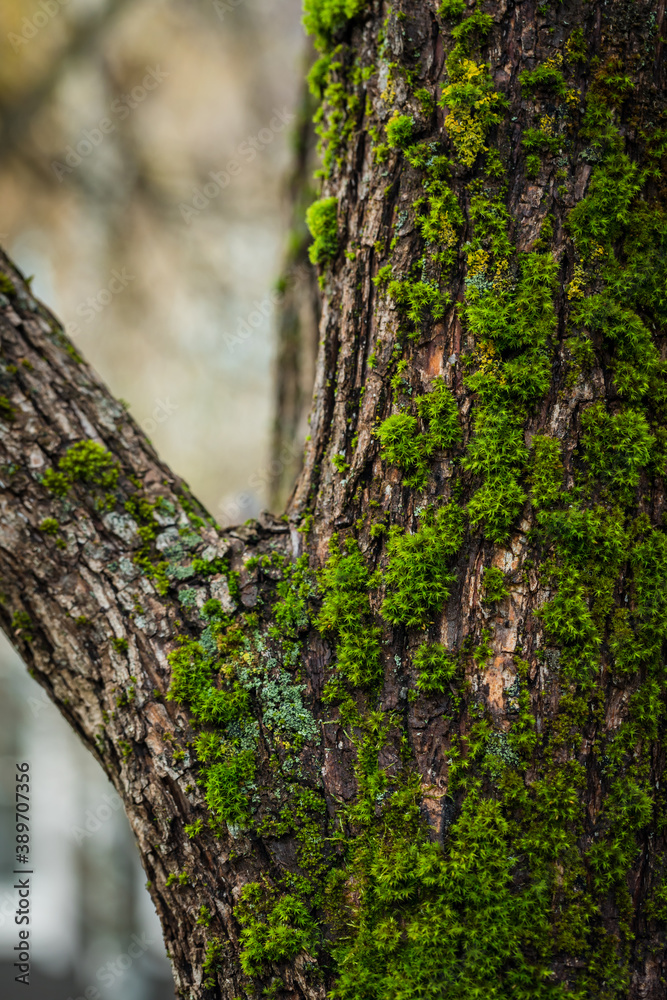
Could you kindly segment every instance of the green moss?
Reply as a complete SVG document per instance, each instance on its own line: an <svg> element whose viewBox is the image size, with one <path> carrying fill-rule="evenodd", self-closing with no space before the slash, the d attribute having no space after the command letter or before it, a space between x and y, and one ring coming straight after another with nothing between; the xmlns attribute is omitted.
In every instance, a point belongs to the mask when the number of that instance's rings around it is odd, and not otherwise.
<svg viewBox="0 0 667 1000"><path fill-rule="evenodd" d="M292 894L279 895L265 884L254 882L245 885L234 913L242 928L240 936L241 950L240 958L243 971L248 975L256 975L264 973L268 964L289 961L302 952L313 955L316 951L319 937L317 925L303 900Z"/></svg>
<svg viewBox="0 0 667 1000"><path fill-rule="evenodd" d="M493 22L491 16L475 11L453 30L452 34L457 44L447 61L448 82L444 89L439 103L450 110L444 123L457 154L459 160L464 166L472 167L479 153L487 151L485 141L490 129L501 121L507 104L506 98L496 91L487 65L478 63L466 56L475 35L484 36L490 29Z"/></svg>
<svg viewBox="0 0 667 1000"><path fill-rule="evenodd" d="M207 989L212 989L216 987L217 983L217 972L222 969L222 957L225 950L225 946L219 938L214 937L207 942L204 961L202 966L203 976L204 976L202 985Z"/></svg>
<svg viewBox="0 0 667 1000"><path fill-rule="evenodd" d="M450 568L450 562L462 544L465 528L463 512L453 501L433 514L427 513L422 516L419 530L412 534L397 527L390 529L387 545L389 563L384 577L387 595L382 606L382 616L393 625L402 624L408 627L424 627L441 610L450 593L456 575Z"/></svg>
<svg viewBox="0 0 667 1000"><path fill-rule="evenodd" d="M504 542L508 536L511 525L526 499L526 495L519 483L518 477L526 461L528 453L523 440L523 431L519 418L508 411L498 410L491 407L478 410L475 420L474 434L462 462L463 467L484 478L485 482L474 494L468 504L468 511L472 526L483 524L486 537L495 542Z"/></svg>
<svg viewBox="0 0 667 1000"><path fill-rule="evenodd" d="M118 483L119 471L118 467L110 453L105 447L94 441L86 441L74 444L59 461L59 469L67 478L71 482L79 482L99 486L106 489L115 489Z"/></svg>
<svg viewBox="0 0 667 1000"><path fill-rule="evenodd" d="M396 112L388 122L386 127L387 141L389 146L394 149L403 149L409 145L413 134L414 126L414 121L412 117L408 115L400 115Z"/></svg>
<svg viewBox="0 0 667 1000"><path fill-rule="evenodd" d="M416 404L418 412L427 425L428 429L427 441L425 443L425 451L428 456L433 450L450 448L459 442L462 436L456 400L442 377L436 377L433 381L431 391L416 398Z"/></svg>
<svg viewBox="0 0 667 1000"><path fill-rule="evenodd" d="M42 481L48 490L58 496L65 497L74 483L80 483L110 491L115 490L118 484L119 472L118 466L108 450L98 443L91 440L80 442L69 448L58 464L59 471L49 470L42 476ZM115 499L112 493L107 493L106 498L98 500L98 507L109 508L114 505Z"/></svg>
<svg viewBox="0 0 667 1000"><path fill-rule="evenodd" d="M380 630L373 623L368 596L368 592L377 584L377 579L368 569L356 540L347 538L341 551L335 539L331 541L329 558L321 574L320 583L323 598L322 607L315 624L320 631L332 633L337 637L337 659L339 672L354 686L372 686L378 683L382 675L380 652Z"/></svg>
<svg viewBox="0 0 667 1000"><path fill-rule="evenodd" d="M273 618L276 624L268 633L285 641L293 641L308 630L310 623L309 602L317 596L316 575L310 570L308 556L302 556L294 564L285 566L283 579L276 584L277 600L273 608Z"/></svg>
<svg viewBox="0 0 667 1000"><path fill-rule="evenodd" d="M420 433L417 418L407 413L393 414L382 423L376 432L382 445L382 458L398 466L406 473L405 485L418 489L424 489L429 475L427 461L436 449L449 448L461 440L461 431L456 400L442 378L436 378L433 383L432 391L415 399L416 410L427 425L426 433Z"/></svg>
<svg viewBox="0 0 667 1000"><path fill-rule="evenodd" d="M128 640L125 638L114 638L112 641L112 645L115 650L122 653L127 653L129 648Z"/></svg>
<svg viewBox="0 0 667 1000"><path fill-rule="evenodd" d="M205 927L209 927L212 916L212 911L204 904L202 904L199 910L197 920L197 924Z"/></svg>
<svg viewBox="0 0 667 1000"><path fill-rule="evenodd" d="M499 568L493 566L485 568L482 577L482 587L485 601L490 602L500 601L509 596L505 575Z"/></svg>
<svg viewBox="0 0 667 1000"><path fill-rule="evenodd" d="M53 537L57 536L60 528L59 523L55 518L45 518L40 524L39 529L44 533Z"/></svg>
<svg viewBox="0 0 667 1000"><path fill-rule="evenodd" d="M559 441L546 435L534 435L532 442L533 456L530 482L531 486L530 500L538 508L552 505L558 501L561 494L563 483L564 468L561 459L561 447Z"/></svg>
<svg viewBox="0 0 667 1000"><path fill-rule="evenodd" d="M0 272L0 293L9 296L15 297L17 293L14 283L4 274Z"/></svg>
<svg viewBox="0 0 667 1000"><path fill-rule="evenodd" d="M309 256L312 263L323 265L332 260L337 254L339 247L339 243L337 223L337 210L338 204L335 197L328 197L315 202L308 208L306 218L308 227L313 237L313 242L309 248Z"/></svg>
<svg viewBox="0 0 667 1000"><path fill-rule="evenodd" d="M346 474L350 467L349 463L346 462L344 456L337 453L333 455L331 460L332 464L336 470L338 472L342 475Z"/></svg>
<svg viewBox="0 0 667 1000"><path fill-rule="evenodd" d="M17 610L12 617L11 626L12 630L26 642L29 643L33 641L33 626L32 621L28 613L22 610Z"/></svg>
<svg viewBox="0 0 667 1000"><path fill-rule="evenodd" d="M16 411L6 396L0 394L0 419L1 419L7 422L14 422Z"/></svg>
<svg viewBox="0 0 667 1000"><path fill-rule="evenodd" d="M304 27L308 33L314 35L320 47L325 48L330 44L333 34L347 22L362 12L367 5L367 0L304 0Z"/></svg>
<svg viewBox="0 0 667 1000"><path fill-rule="evenodd" d="M458 19L466 10L466 0L442 0L437 12L441 17L451 19Z"/></svg>
<svg viewBox="0 0 667 1000"><path fill-rule="evenodd" d="M420 692L427 695L446 692L455 675L457 668L457 659L439 643L434 644L424 643L419 647L414 656L413 661L415 668L419 673L417 681L417 687Z"/></svg>
<svg viewBox="0 0 667 1000"><path fill-rule="evenodd" d="M382 458L398 466L406 473L405 485L419 489L424 487L428 474L417 418L407 413L399 413L389 416L376 431L382 446Z"/></svg>
<svg viewBox="0 0 667 1000"><path fill-rule="evenodd" d="M525 70L521 72L519 78L522 90L529 96L533 96L537 90L547 90L561 98L566 97L567 89L563 75L555 60L550 59L532 71Z"/></svg>
<svg viewBox="0 0 667 1000"><path fill-rule="evenodd" d="M603 403L596 403L587 409L582 417L582 438L585 460L592 476L627 494L638 487L642 470L650 463L656 440L652 434L645 416L638 410L629 408L612 415L608 413Z"/></svg>

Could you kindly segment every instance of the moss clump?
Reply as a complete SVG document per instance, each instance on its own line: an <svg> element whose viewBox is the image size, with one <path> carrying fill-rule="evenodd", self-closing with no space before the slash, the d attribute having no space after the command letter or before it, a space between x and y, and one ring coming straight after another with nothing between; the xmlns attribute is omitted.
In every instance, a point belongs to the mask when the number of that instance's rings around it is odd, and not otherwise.
<svg viewBox="0 0 667 1000"><path fill-rule="evenodd" d="M462 462L464 468L484 477L484 483L474 494L468 504L468 511L472 526L483 524L486 537L497 544L507 540L511 525L526 499L526 495L518 480L528 455L523 438L523 431L519 416L507 411L484 408L477 411L475 419L474 434Z"/></svg>
<svg viewBox="0 0 667 1000"><path fill-rule="evenodd" d="M333 632L337 637L337 652L338 668L343 676L354 686L373 686L381 679L382 671L380 652L380 630L373 623L368 593L378 582L376 576L369 571L356 540L347 538L341 551L335 538L331 541L329 558L320 576L320 583L323 596L322 608L316 620L316 627L323 632Z"/></svg>
<svg viewBox="0 0 667 1000"><path fill-rule="evenodd" d="M215 988L217 981L216 973L222 968L222 957L224 953L225 946L219 938L214 937L207 942L204 961L202 966L203 976L204 976L203 983L204 988L209 989Z"/></svg>
<svg viewBox="0 0 667 1000"><path fill-rule="evenodd" d="M14 283L4 274L0 272L0 293L9 296L16 296L17 292Z"/></svg>
<svg viewBox="0 0 667 1000"><path fill-rule="evenodd" d="M485 568L482 577L482 588L485 601L490 602L500 601L509 596L509 590L507 586L505 574L498 568L493 566Z"/></svg>
<svg viewBox="0 0 667 1000"><path fill-rule="evenodd" d="M119 468L109 451L97 442L91 441L83 441L72 446L59 461L58 466L59 471L47 470L42 480L48 490L58 496L63 497L67 495L71 486L76 482L112 491L117 488L119 476ZM98 501L98 507L111 507L115 503L113 494L108 493L105 499Z"/></svg>
<svg viewBox="0 0 667 1000"><path fill-rule="evenodd" d="M29 643L33 640L32 621L28 613L22 610L14 612L11 623L11 628L16 634L20 634L24 641Z"/></svg>
<svg viewBox="0 0 667 1000"><path fill-rule="evenodd" d="M108 489L115 489L118 482L119 470L109 451L105 447L94 441L86 441L73 445L59 461L59 470L67 477L70 482L80 482L98 486Z"/></svg>
<svg viewBox="0 0 667 1000"><path fill-rule="evenodd" d="M40 523L39 528L42 532L53 537L57 537L59 532L59 522L54 518L46 518Z"/></svg>
<svg viewBox="0 0 667 1000"><path fill-rule="evenodd" d="M125 638L119 638L117 637L112 640L112 645L114 649L118 652L123 653L127 653L129 648L128 640Z"/></svg>
<svg viewBox="0 0 667 1000"><path fill-rule="evenodd" d="M314 35L320 49L325 49L330 45L332 35L348 21L362 12L367 5L367 0L304 0L304 27L308 33Z"/></svg>
<svg viewBox="0 0 667 1000"><path fill-rule="evenodd" d="M427 461L437 449L448 449L461 440L461 433L456 400L442 378L435 378L432 391L416 398L415 403L417 411L427 426L426 433L420 432L417 418L407 413L393 414L382 423L376 432L382 444L383 458L400 467L406 474L404 485L423 490L428 480L428 468Z"/></svg>
<svg viewBox="0 0 667 1000"><path fill-rule="evenodd" d="M308 227L313 237L313 242L309 248L309 256L312 263L323 265L331 261L337 254L339 247L339 241L337 223L337 211L338 203L335 197L328 197L315 202L307 209L306 218Z"/></svg>
<svg viewBox="0 0 667 1000"><path fill-rule="evenodd" d="M408 627L423 627L429 623L433 615L440 611L448 597L456 575L450 568L450 560L458 552L463 540L465 524L462 510L453 502L434 513L427 513L422 516L419 530L412 534L403 531L396 526L390 529L387 545L389 563L384 577L387 594L382 606L382 616L394 625L402 624Z"/></svg>
<svg viewBox="0 0 667 1000"><path fill-rule="evenodd" d="M564 469L561 459L561 449L559 441L546 435L535 435L532 440L533 458L530 481L531 487L531 499L534 505L539 508L553 505L560 498L563 482Z"/></svg>
<svg viewBox="0 0 667 1000"><path fill-rule="evenodd" d="M413 661L415 668L419 673L417 681L417 687L420 692L427 695L445 692L455 675L457 667L457 659L439 643L434 644L424 643L419 647L414 656Z"/></svg>
<svg viewBox="0 0 667 1000"><path fill-rule="evenodd" d="M350 467L349 463L346 462L344 456L337 453L333 455L331 460L334 467L339 474L344 475L346 474Z"/></svg>
<svg viewBox="0 0 667 1000"><path fill-rule="evenodd" d="M382 423L376 432L382 446L382 458L398 466L407 474L403 485L419 489L425 486L428 474L417 418L407 413L397 413L390 416Z"/></svg>
<svg viewBox="0 0 667 1000"><path fill-rule="evenodd" d="M414 127L414 121L412 117L408 115L400 115L396 112L388 122L386 127L387 139L388 145L392 148L397 149L404 149L409 145L412 138Z"/></svg>
<svg viewBox="0 0 667 1000"><path fill-rule="evenodd" d="M564 98L568 92L564 77L557 60L550 59L532 71L525 70L521 72L519 79L522 89L528 96L533 96L537 90L548 90L560 98ZM560 62L562 65L562 56Z"/></svg>
<svg viewBox="0 0 667 1000"><path fill-rule="evenodd" d="M454 146L458 159L464 166L472 167L480 153L487 150L485 140L491 128L500 122L507 104L506 99L496 91L487 64L479 64L463 55L468 45L464 44L474 32L485 33L491 28L492 20L490 16L478 14L467 19L452 32L458 43L458 48L449 58L447 63L449 82L444 89L439 103L450 110L444 123Z"/></svg>
<svg viewBox="0 0 667 1000"><path fill-rule="evenodd" d="M1 419L7 422L14 422L16 411L6 396L0 394L0 419Z"/></svg>
<svg viewBox="0 0 667 1000"><path fill-rule="evenodd" d="M149 579L152 579L159 594L163 595L167 593L170 581L167 575L168 563L165 559L155 559L152 552L152 544L161 530L159 523L155 518L154 513L159 501L152 502L139 494L134 494L125 503L125 510L136 522L138 526L138 533L142 541L140 549L133 557L133 562L141 568Z"/></svg>
<svg viewBox="0 0 667 1000"><path fill-rule="evenodd" d="M235 913L242 928L240 937L241 947L240 959L243 970L247 975L258 975L264 973L268 964L291 960L302 951L313 955L317 948L319 937L317 925L304 902L298 896L291 894L278 895L275 890L255 881L244 886Z"/></svg>
<svg viewBox="0 0 667 1000"><path fill-rule="evenodd" d="M656 440L643 413L637 409L627 408L613 415L608 413L603 403L596 403L587 409L582 418L584 457L593 477L626 494L634 491L639 484L641 472L650 463Z"/></svg>
<svg viewBox="0 0 667 1000"><path fill-rule="evenodd" d="M462 14L466 11L466 0L442 0L437 12L442 18L455 19L460 18Z"/></svg>

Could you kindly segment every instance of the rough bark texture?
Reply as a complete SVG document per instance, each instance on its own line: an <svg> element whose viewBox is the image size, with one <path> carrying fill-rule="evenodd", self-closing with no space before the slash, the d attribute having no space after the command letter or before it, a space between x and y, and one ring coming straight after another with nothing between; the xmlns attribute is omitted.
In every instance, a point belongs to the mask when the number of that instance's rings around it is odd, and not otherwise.
<svg viewBox="0 0 667 1000"><path fill-rule="evenodd" d="M484 4L308 0L309 22L323 54L312 78L322 97L323 197L308 213L324 297L311 438L286 518L219 532L75 353L8 264L2 304L3 478L0 546L3 624L28 664L117 784L135 831L182 995L192 997L278 996L368 998L661 998L667 996L665 957L664 645L667 632L667 537L662 527L667 446L664 345L667 232L662 162L666 139L661 3Z"/></svg>

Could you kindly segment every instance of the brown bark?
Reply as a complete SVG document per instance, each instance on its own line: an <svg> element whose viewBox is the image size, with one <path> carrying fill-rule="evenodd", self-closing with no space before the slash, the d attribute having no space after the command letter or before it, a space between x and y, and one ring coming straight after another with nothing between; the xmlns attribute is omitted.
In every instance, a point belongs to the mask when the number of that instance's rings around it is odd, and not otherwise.
<svg viewBox="0 0 667 1000"><path fill-rule="evenodd" d="M294 835L278 838L217 827L188 840L183 827L206 815L194 760L174 758L174 745L187 745L195 733L189 713L164 700L171 676L167 658L179 631L199 635L198 610L210 596L219 596L226 610L258 608L272 598L272 573L244 567L249 556L277 551L294 558L306 552L314 569L325 564L331 536L356 537L367 564L387 571L387 547L371 521L417 530L419 509L454 498L464 509L479 481L458 464L475 433L476 396L466 384L461 356L476 344L455 306L464 299L466 241L474 236L470 181L483 170L453 165L451 184L464 213L455 264L447 281L452 300L441 319L425 321L402 347L411 394L425 393L439 375L455 393L464 436L457 451L435 451L424 491L404 486L404 472L382 459L374 430L391 413L400 310L371 280L390 258L395 275L406 275L425 250L412 206L423 193L422 178L400 149L388 150L386 159L374 157L369 128L385 126L396 107L416 121L420 141L447 142L442 106L424 113L399 72L392 101L386 97L388 63L409 69L436 100L446 79L445 56L453 43L434 2L411 0L396 10L377 4L341 29L340 76L347 86L353 61L381 68L361 84L356 124L323 188L338 199L339 251L324 270L321 337L306 463L288 507L287 524L269 517L241 529L219 531L156 456L133 422L84 364L72 357L56 321L37 304L7 261L3 268L20 290L3 305L1 328L5 393L16 413L2 428L3 500L0 516L0 571L3 582L2 624L31 669L108 772L126 804L183 996L232 998L256 990L239 967L239 925L233 910L244 883L299 870ZM375 624L381 631L384 679L375 703L368 693L354 693L357 704L398 718L422 787L421 806L433 839L444 845L465 797L446 798L454 745L483 717L501 737L516 723L517 659L528 664L523 681L538 734L557 731L566 686L538 611L556 592L538 565L546 550L535 543L536 505L524 500L505 542L493 544L473 525L453 563L456 580L447 605L426 630L392 626L380 616L383 586L370 592ZM575 131L569 136L567 176L560 178L555 156L531 179L526 176L522 135L533 120L534 105L521 96L520 71L542 65L561 50L573 24L584 28L588 60L571 71L584 94L594 78L593 55L638 66L632 102L615 120L631 150L646 122L664 109L662 6L648 42L630 5L572 4L540 13L534 3L504 3L489 9L494 21L483 50L495 85L510 107L491 137L506 163L510 240L518 252L533 249L547 213L554 217L551 258L559 262L550 389L526 414L524 441L544 433L561 443L567 487L581 474L582 416L594 400L617 401L609 357L599 342L591 369L574 379L567 340L571 307L566 290L578 261L566 225L569 213L588 191L592 168ZM587 996L659 999L667 994L661 928L644 912L649 886L655 887L664 837L660 819L643 825L626 880L632 900L627 925L610 895L590 919L610 941L626 941L629 985L611 983L593 968ZM322 743L305 747L299 756L304 788L322 789L329 812L321 831L331 833L335 814L360 795L354 742L336 707L322 704L322 685L334 669L335 641L310 628L300 667L309 706L322 727ZM143 547L136 522L123 508L136 495L167 500L155 513L161 532L149 543L152 566L179 527L193 527L192 510L205 520L191 555L220 554L240 576L240 594L230 593L226 574L188 578L197 605L187 612L175 576L164 595L132 559ZM598 836L608 784L596 748L626 717L639 680L614 674L612 657L603 646L599 681L589 697L596 710L575 735L581 744L570 759L587 774L580 845L585 854ZM112 510L98 510L106 490L74 483L65 500L55 500L38 476L81 439L98 441L108 448L121 470ZM425 637L461 652L465 673L458 718L443 711L451 697L417 694L413 657ZM287 996L322 997L335 976L326 958L317 977L305 953L273 967ZM658 527L664 510L664 479L644 473L635 509ZM552 983L567 987L587 962L564 944L551 962ZM227 942L215 988L201 985L205 941L215 934ZM482 571L492 565L504 572L511 594L494 602L482 602ZM381 766L392 776L401 771L404 750L398 738L381 749ZM658 737L650 746L649 784L661 788L665 753ZM271 744L267 735L260 752L260 798L271 785ZM346 883L350 926L362 902L354 877ZM63 545L39 528L47 517L58 518ZM545 761L537 756L524 777L529 794ZM196 923L202 902L214 913L208 930ZM186 871L189 885L167 888L167 876ZM490 628L492 655L472 655ZM530 877L519 866L513 887L520 892ZM555 752L559 762L571 754L564 739ZM343 473L331 462L337 454L350 467ZM497 997L512 996L510 985L500 983ZM312 514L310 533L296 530ZM494 942L475 941L482 955ZM541 113L554 116L548 98Z"/></svg>

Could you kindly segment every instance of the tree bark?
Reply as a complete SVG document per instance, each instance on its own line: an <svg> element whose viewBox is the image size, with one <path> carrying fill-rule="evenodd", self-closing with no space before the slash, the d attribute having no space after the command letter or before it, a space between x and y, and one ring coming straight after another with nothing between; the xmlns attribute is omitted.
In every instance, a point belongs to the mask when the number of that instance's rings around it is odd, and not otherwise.
<svg viewBox="0 0 667 1000"><path fill-rule="evenodd" d="M667 229L662 159L666 146L662 3L507 3L473 8L461 0L407 0L396 7L359 0L308 0L307 17L323 55L312 77L322 99L323 193L308 214L323 295L315 394L304 466L283 520L267 516L240 529L219 530L78 355L8 262L3 260L1 574L3 627L36 677L108 772L127 806L182 997L260 996L371 998L661 998L667 996L664 767L667 552L664 481L667 452L664 344Z"/></svg>

